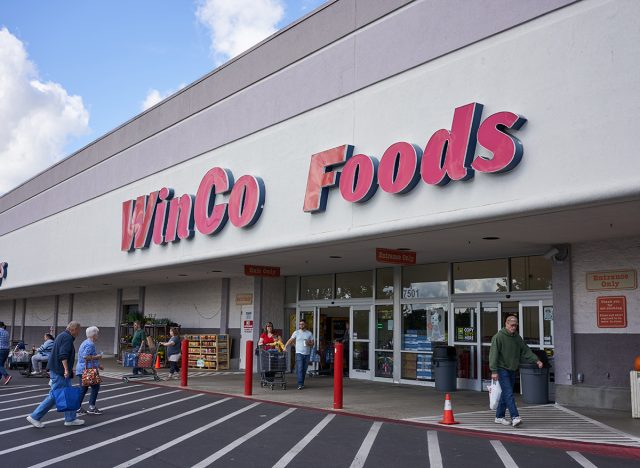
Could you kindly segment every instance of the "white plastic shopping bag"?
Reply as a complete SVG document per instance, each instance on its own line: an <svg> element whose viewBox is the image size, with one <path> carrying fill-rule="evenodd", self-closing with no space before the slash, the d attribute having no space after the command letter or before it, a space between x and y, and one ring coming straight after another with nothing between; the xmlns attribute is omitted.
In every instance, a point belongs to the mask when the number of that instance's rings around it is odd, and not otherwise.
<svg viewBox="0 0 640 468"><path fill-rule="evenodd" d="M495 410L498 406L501 396L502 390L501 392L501 387L498 380L492 380L491 384L487 386L489 392L490 408L491 410Z"/></svg>

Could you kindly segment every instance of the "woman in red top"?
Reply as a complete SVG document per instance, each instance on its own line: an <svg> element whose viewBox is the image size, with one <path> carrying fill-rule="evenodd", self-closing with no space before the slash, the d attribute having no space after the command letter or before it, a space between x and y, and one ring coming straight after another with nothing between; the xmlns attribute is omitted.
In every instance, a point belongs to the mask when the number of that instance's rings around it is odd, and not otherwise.
<svg viewBox="0 0 640 468"><path fill-rule="evenodd" d="M267 322L265 326L265 331L261 334L259 339L258 346L265 350L274 349L278 337L274 332L273 328L273 324L271 322Z"/></svg>

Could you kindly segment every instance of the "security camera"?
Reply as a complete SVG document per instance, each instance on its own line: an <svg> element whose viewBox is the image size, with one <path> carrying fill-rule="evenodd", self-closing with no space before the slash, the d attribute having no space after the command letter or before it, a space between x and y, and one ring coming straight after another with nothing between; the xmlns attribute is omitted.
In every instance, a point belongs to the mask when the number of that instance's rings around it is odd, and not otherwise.
<svg viewBox="0 0 640 468"><path fill-rule="evenodd" d="M569 251L567 247L563 245L556 246L552 246L543 256L546 260L552 260L556 263L561 263L566 260L569 254Z"/></svg>
<svg viewBox="0 0 640 468"><path fill-rule="evenodd" d="M553 247L545 253L543 255L544 258L548 260L553 259L551 258L560 253L559 249L555 247Z"/></svg>

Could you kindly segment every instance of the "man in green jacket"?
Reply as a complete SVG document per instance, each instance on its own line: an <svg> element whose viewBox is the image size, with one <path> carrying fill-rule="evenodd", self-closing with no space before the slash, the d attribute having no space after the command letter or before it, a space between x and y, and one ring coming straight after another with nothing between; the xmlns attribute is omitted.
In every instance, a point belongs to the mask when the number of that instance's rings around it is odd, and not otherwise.
<svg viewBox="0 0 640 468"><path fill-rule="evenodd" d="M145 342L146 337L144 329L141 325L140 321L135 321L133 324L134 333L132 339L132 352L139 354L143 349ZM148 372L146 370L138 367L133 367L133 374L137 375L141 372L145 374Z"/></svg>
<svg viewBox="0 0 640 468"><path fill-rule="evenodd" d="M505 321L505 327L498 331L492 338L489 356L489 364L492 380L498 380L502 391L500 401L496 410L495 423L516 427L520 425L522 421L517 410L513 393L516 374L521 361L535 362L540 369L544 365L529 348L518 333L518 320L517 316L509 315ZM511 423L505 419L506 409L508 408L511 418Z"/></svg>

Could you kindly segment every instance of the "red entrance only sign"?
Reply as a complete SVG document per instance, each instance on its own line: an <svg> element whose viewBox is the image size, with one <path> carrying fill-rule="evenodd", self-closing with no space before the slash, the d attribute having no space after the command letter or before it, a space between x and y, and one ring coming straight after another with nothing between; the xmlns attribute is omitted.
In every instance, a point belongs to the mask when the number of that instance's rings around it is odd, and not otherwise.
<svg viewBox="0 0 640 468"><path fill-rule="evenodd" d="M627 317L626 296L602 296L597 298L597 326L600 328L627 328Z"/></svg>
<svg viewBox="0 0 640 468"><path fill-rule="evenodd" d="M278 267L263 266L251 265L245 265L244 267L245 275L250 276L278 277L280 276L280 268Z"/></svg>
<svg viewBox="0 0 640 468"><path fill-rule="evenodd" d="M391 249L377 248L376 251L376 260L379 262L407 265L412 265L416 264L416 252L408 251L395 250Z"/></svg>

